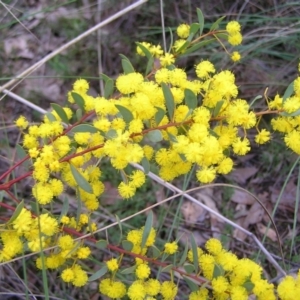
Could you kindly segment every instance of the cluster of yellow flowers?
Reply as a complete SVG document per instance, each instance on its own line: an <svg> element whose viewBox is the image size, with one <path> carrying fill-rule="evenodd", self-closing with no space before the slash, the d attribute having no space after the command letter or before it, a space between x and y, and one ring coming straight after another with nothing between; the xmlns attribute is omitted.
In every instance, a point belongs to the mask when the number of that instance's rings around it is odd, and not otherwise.
<svg viewBox="0 0 300 300"><path fill-rule="evenodd" d="M199 248L189 250L187 254L187 259L183 264L184 268L192 263L195 267L188 272L182 275L186 276L191 275L198 276L202 275L206 280L206 284L202 284L199 288L191 292L189 296L189 300L205 300L209 299L222 300L230 299L235 300L247 300L252 295L261 300L274 300L278 297L283 300L297 299L297 295L300 291L300 269L296 278L287 275L277 287L262 278L263 268L247 258L238 259L236 255L224 249L220 241L213 238L206 242L205 247L206 251ZM106 263L108 273L107 277L101 280L99 286L100 293L112 299L122 298L127 295L132 300L155 299L161 295L162 299L169 300L174 299L178 293L178 285L173 280L160 282L157 278L151 278L151 271L148 260L144 260L136 257L134 266L129 268L127 265L128 274L133 274L135 278L128 286L116 278L119 272L122 274L126 269L121 269L121 263L122 257L109 259ZM155 242L155 231L152 227L144 246L142 248L142 237L145 229L144 227L139 230L133 230L128 233L126 240L132 243L132 253L141 254L146 258L149 247L153 246ZM175 254L178 250L177 242L165 243L165 250L160 254L165 253L169 255ZM174 271L176 271L176 265L173 260L173 267L169 269L171 278L174 278ZM197 259L194 258L194 253L197 253ZM157 256L154 260L158 260ZM196 268L200 268L198 272Z"/></svg>
<svg viewBox="0 0 300 300"><path fill-rule="evenodd" d="M75 286L79 287L86 284L88 277L86 273L77 262L90 256L91 252L90 248L86 246L82 242L75 242L72 236L60 231L63 227L67 225L69 229L72 228L78 231L85 230L95 230L97 225L89 220L89 216L85 214L80 215L78 221L73 217L62 216L59 222L47 213L42 213L37 217L33 216L29 210L22 208L18 216L12 221L5 224L4 231L0 232L0 236L3 246L0 252L0 262L7 261L23 253L27 247L32 252L38 252L48 247L59 246L54 249L44 254L44 261L41 256L36 259L36 266L40 269L61 269L61 278L66 282L71 283Z"/></svg>

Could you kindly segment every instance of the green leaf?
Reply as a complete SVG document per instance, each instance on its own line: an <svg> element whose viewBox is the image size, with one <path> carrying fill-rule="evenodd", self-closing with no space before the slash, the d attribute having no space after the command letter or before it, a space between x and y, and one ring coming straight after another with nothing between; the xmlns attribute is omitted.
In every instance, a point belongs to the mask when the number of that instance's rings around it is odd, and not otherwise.
<svg viewBox="0 0 300 300"><path fill-rule="evenodd" d="M189 35L187 39L188 42L190 42L194 39L193 38L197 32L200 28L200 24L196 23L194 23L190 25L190 30Z"/></svg>
<svg viewBox="0 0 300 300"><path fill-rule="evenodd" d="M173 119L175 104L173 96L171 91L169 87L164 83L161 84L165 100L166 100L166 105L168 112L168 114L171 121Z"/></svg>
<svg viewBox="0 0 300 300"><path fill-rule="evenodd" d="M113 139L117 137L117 133L115 129L110 129L110 130L106 132L105 136L107 137L105 138L112 139Z"/></svg>
<svg viewBox="0 0 300 300"><path fill-rule="evenodd" d="M142 250L145 247L146 243L151 231L153 224L153 213L154 212L150 211L147 217L143 232L141 246Z"/></svg>
<svg viewBox="0 0 300 300"><path fill-rule="evenodd" d="M204 28L204 17L202 12L201 9L197 8L197 12L198 20L200 27L200 34L201 36Z"/></svg>
<svg viewBox="0 0 300 300"><path fill-rule="evenodd" d="M154 57L150 57L148 61L145 73L147 75L149 74L153 67L154 61Z"/></svg>
<svg viewBox="0 0 300 300"><path fill-rule="evenodd" d="M108 269L106 265L104 266L99 270L96 272L91 276L90 276L88 280L89 282L94 281L100 278L105 275L108 271Z"/></svg>
<svg viewBox="0 0 300 300"><path fill-rule="evenodd" d="M185 243L185 248L181 256L180 261L178 265L180 266L183 265L186 260L188 251L188 243Z"/></svg>
<svg viewBox="0 0 300 300"><path fill-rule="evenodd" d="M261 97L263 96L259 95L255 97L251 102L249 106L250 107L252 107L257 100L263 98Z"/></svg>
<svg viewBox="0 0 300 300"><path fill-rule="evenodd" d="M53 110L54 110L64 123L68 124L69 122L68 118L66 113L62 107L55 103L51 103L51 106Z"/></svg>
<svg viewBox="0 0 300 300"><path fill-rule="evenodd" d="M68 197L64 197L62 208L59 219L59 222L63 216L67 215L69 208L69 201Z"/></svg>
<svg viewBox="0 0 300 300"><path fill-rule="evenodd" d="M283 96L283 103L285 102L287 98L288 98L293 94L294 90L294 82L295 81L291 82L285 91L285 92Z"/></svg>
<svg viewBox="0 0 300 300"><path fill-rule="evenodd" d="M170 42L169 50L166 52L170 53L173 47L174 40L173 33L172 29L169 27L168 28L169 32Z"/></svg>
<svg viewBox="0 0 300 300"><path fill-rule="evenodd" d="M119 240L117 244L118 245L120 244L123 238L123 236L122 223L121 223L119 218L116 214L115 216L118 223L120 236L119 239Z"/></svg>
<svg viewBox="0 0 300 300"><path fill-rule="evenodd" d="M69 131L73 133L80 132L84 132L95 133L99 132L99 130L93 126L88 124L82 124L75 126Z"/></svg>
<svg viewBox="0 0 300 300"><path fill-rule="evenodd" d="M174 143L177 143L177 140L176 136L175 136L172 134L168 132L167 133L167 134L169 138L170 141Z"/></svg>
<svg viewBox="0 0 300 300"><path fill-rule="evenodd" d="M186 271L186 273L190 274L194 272L195 270L195 268L193 264L186 264L183 266L185 271Z"/></svg>
<svg viewBox="0 0 300 300"><path fill-rule="evenodd" d="M89 193L93 193L93 190L91 185L90 184L79 172L71 163L70 165L71 171L74 178L79 187L81 188L85 191Z"/></svg>
<svg viewBox="0 0 300 300"><path fill-rule="evenodd" d="M242 286L249 292L251 292L255 286L251 281L250 279L247 279L243 284Z"/></svg>
<svg viewBox="0 0 300 300"><path fill-rule="evenodd" d="M291 113L283 112L279 113L280 115L288 117L292 117L300 115L300 109L296 110L295 112Z"/></svg>
<svg viewBox="0 0 300 300"><path fill-rule="evenodd" d="M168 265L162 268L161 272L169 273L172 269L173 268L175 267L171 264L169 265Z"/></svg>
<svg viewBox="0 0 300 300"><path fill-rule="evenodd" d="M197 98L193 91L192 91L189 89L185 89L184 91L185 99L185 103L188 107L190 109L195 109L197 106Z"/></svg>
<svg viewBox="0 0 300 300"><path fill-rule="evenodd" d="M133 249L134 245L132 242L125 240L123 240L122 243L122 247L127 251L131 251Z"/></svg>
<svg viewBox="0 0 300 300"><path fill-rule="evenodd" d="M198 273L199 264L198 257L197 244L193 235L192 233L191 238L191 244L193 256L193 263L195 268L195 272Z"/></svg>
<svg viewBox="0 0 300 300"><path fill-rule="evenodd" d="M180 48L176 50L176 53L181 53L181 52L185 53L185 51L184 51L191 43L188 39L186 42L185 40L185 44L184 42Z"/></svg>
<svg viewBox="0 0 300 300"><path fill-rule="evenodd" d="M148 137L151 142L155 143L160 142L163 138L162 134L160 130L155 130L148 132L146 136Z"/></svg>
<svg viewBox="0 0 300 300"><path fill-rule="evenodd" d="M155 118L156 125L159 126L160 123L165 115L166 111L160 107L155 106L155 107L157 110L157 111L154 118Z"/></svg>
<svg viewBox="0 0 300 300"><path fill-rule="evenodd" d="M12 223L17 219L21 212L24 207L24 200L22 200L17 206L13 214L10 218L8 222L4 225L8 225Z"/></svg>
<svg viewBox="0 0 300 300"><path fill-rule="evenodd" d="M223 276L225 272L221 265L215 264L213 272L213 278L216 278L220 276Z"/></svg>
<svg viewBox="0 0 300 300"><path fill-rule="evenodd" d="M160 257L161 253L161 251L155 246L153 245L149 247L149 251L147 253L149 252L151 257L156 258Z"/></svg>
<svg viewBox="0 0 300 300"><path fill-rule="evenodd" d="M129 274L133 274L135 272L136 266L137 265L134 265L128 268L126 268L120 271L121 274L125 275Z"/></svg>
<svg viewBox="0 0 300 300"><path fill-rule="evenodd" d="M221 17L214 22L211 27L209 31L210 31L210 32L215 30L219 28L219 25L221 22L225 17L226 16L223 16Z"/></svg>
<svg viewBox="0 0 300 300"><path fill-rule="evenodd" d="M189 287L189 289L193 292L198 290L199 288L199 286L189 278L185 276L183 276L183 278Z"/></svg>
<svg viewBox="0 0 300 300"><path fill-rule="evenodd" d="M225 101L222 100L218 101L214 109L213 113L213 117L216 117L219 113L224 103L224 102Z"/></svg>
<svg viewBox="0 0 300 300"><path fill-rule="evenodd" d="M85 102L83 98L80 94L73 92L71 92L71 94L75 102L84 113L85 110Z"/></svg>
<svg viewBox="0 0 300 300"><path fill-rule="evenodd" d="M123 106L119 105L115 105L116 107L119 111L123 118L126 123L130 123L134 118L133 115L129 109Z"/></svg>
<svg viewBox="0 0 300 300"><path fill-rule="evenodd" d="M151 58L153 57L150 51L142 44L138 42L135 43L138 45L138 46L149 60Z"/></svg>
<svg viewBox="0 0 300 300"><path fill-rule="evenodd" d="M222 39L227 40L228 40L229 35L226 33L217 33L213 36L215 36Z"/></svg>
<svg viewBox="0 0 300 300"><path fill-rule="evenodd" d="M79 187L77 185L76 190L77 197L75 198L77 202L76 209L76 223L79 224L80 218L81 212L82 214L82 201L81 196L79 191Z"/></svg>
<svg viewBox="0 0 300 300"><path fill-rule="evenodd" d="M96 247L100 249L106 249L108 244L109 243L105 240L100 240L96 242Z"/></svg>
<svg viewBox="0 0 300 300"><path fill-rule="evenodd" d="M76 110L76 117L78 121L81 120L82 116L82 111L80 108Z"/></svg>
<svg viewBox="0 0 300 300"><path fill-rule="evenodd" d="M141 162L141 164L144 170L144 173L147 174L150 172L150 164L147 158L145 157L144 156Z"/></svg>
<svg viewBox="0 0 300 300"><path fill-rule="evenodd" d="M51 123L57 121L57 120L54 115L50 112L46 113L45 115Z"/></svg>
<svg viewBox="0 0 300 300"><path fill-rule="evenodd" d="M21 160L28 156L26 152L22 146L18 144L16 144L17 157ZM30 167L30 160L28 159L22 163L22 165L26 171L28 171Z"/></svg>
<svg viewBox="0 0 300 300"><path fill-rule="evenodd" d="M216 40L214 39L207 39L209 40L205 40L195 44L186 50L182 55L184 56L191 53L195 52L201 48L205 46L210 44Z"/></svg>
<svg viewBox="0 0 300 300"><path fill-rule="evenodd" d="M99 78L103 80L104 80L105 84L108 80L111 80L111 78L103 73L101 74L100 74Z"/></svg>
<svg viewBox="0 0 300 300"><path fill-rule="evenodd" d="M106 82L105 84L104 91L104 98L109 98L112 94L114 90L114 82L113 80L109 78Z"/></svg>
<svg viewBox="0 0 300 300"><path fill-rule="evenodd" d="M132 65L128 59L123 58L121 62L122 62L122 67L125 74L127 74L135 72L135 71Z"/></svg>

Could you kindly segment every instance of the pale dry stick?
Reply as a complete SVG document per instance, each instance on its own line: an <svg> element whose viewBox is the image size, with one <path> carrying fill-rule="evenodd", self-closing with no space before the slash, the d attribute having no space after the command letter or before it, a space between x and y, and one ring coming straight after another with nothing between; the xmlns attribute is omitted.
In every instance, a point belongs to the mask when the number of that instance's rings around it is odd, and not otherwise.
<svg viewBox="0 0 300 300"><path fill-rule="evenodd" d="M47 112L47 111L34 104L20 96L8 90L4 89L3 92L7 95L23 104L33 109L42 114L46 114Z"/></svg>
<svg viewBox="0 0 300 300"><path fill-rule="evenodd" d="M134 9L146 2L149 0L139 0L113 15L102 22L94 26L77 37L63 45L36 63L34 64L30 67L2 86L0 86L0 92L4 92L4 90L10 87L37 69L45 63L55 56L68 48L84 38L113 21L121 16ZM5 96L6 95L4 95L0 100Z"/></svg>
<svg viewBox="0 0 300 300"><path fill-rule="evenodd" d="M164 52L167 52L166 39L165 27L164 20L164 15L163 4L163 0L160 0L160 8L161 22L162 28L163 44Z"/></svg>
<svg viewBox="0 0 300 300"><path fill-rule="evenodd" d="M100 79L100 75L103 73L102 62L102 58L101 39L101 29L97 30L97 49L98 67L99 83L100 93L101 91L101 96L104 96L104 85L103 80ZM97 22L100 23L101 21L102 4L102 0L98 0L97 3Z"/></svg>
<svg viewBox="0 0 300 300"><path fill-rule="evenodd" d="M187 193L183 191L171 184L165 181L158 176L151 172L146 175L153 180L169 189L170 190L179 194L181 194L186 198L197 205L202 207L207 211L213 214L235 228L240 230L253 239L258 246L261 250L266 256L270 263L274 266L276 270L284 276L286 276L286 272L282 268L272 256L255 235L222 215L211 208L200 202ZM224 186L224 184L208 184L199 188L204 188L218 186ZM144 171L143 167L135 163L130 164L137 169ZM229 185L225 186L230 186L245 191L244 189L237 186ZM256 198L253 194L247 191L248 193Z"/></svg>

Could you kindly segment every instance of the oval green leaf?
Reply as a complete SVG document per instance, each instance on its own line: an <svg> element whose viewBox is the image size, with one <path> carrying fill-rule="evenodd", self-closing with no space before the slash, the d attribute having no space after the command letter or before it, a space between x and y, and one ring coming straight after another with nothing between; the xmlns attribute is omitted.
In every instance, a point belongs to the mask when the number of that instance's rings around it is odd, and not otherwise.
<svg viewBox="0 0 300 300"><path fill-rule="evenodd" d="M197 98L193 91L192 91L189 89L185 89L184 91L185 99L185 104L189 107L187 108L192 109L194 110L197 106Z"/></svg>
<svg viewBox="0 0 300 300"><path fill-rule="evenodd" d="M168 111L168 114L171 121L173 119L175 104L173 96L171 91L169 87L164 83L161 84L164 96L166 102L166 106Z"/></svg>
<svg viewBox="0 0 300 300"><path fill-rule="evenodd" d="M51 123L57 121L57 120L54 115L50 112L46 113L45 115Z"/></svg>
<svg viewBox="0 0 300 300"><path fill-rule="evenodd" d="M59 105L55 103L51 103L51 106L53 110L54 110L64 123L68 124L69 122L67 115L63 108Z"/></svg>
<svg viewBox="0 0 300 300"><path fill-rule="evenodd" d="M93 193L93 190L91 185L90 184L79 172L71 163L70 165L71 171L74 178L79 187L81 188L88 193Z"/></svg>
<svg viewBox="0 0 300 300"><path fill-rule="evenodd" d="M185 276L183 276L184 279L187 284L192 292L197 291L199 288L199 286L193 281L189 278Z"/></svg>
<svg viewBox="0 0 300 300"><path fill-rule="evenodd" d="M152 58L152 55L150 51L142 44L138 42L136 42L137 45L142 51L148 59Z"/></svg>
<svg viewBox="0 0 300 300"><path fill-rule="evenodd" d="M125 275L129 274L133 274L135 272L136 266L135 264L134 266L132 266L128 268L126 268L120 271L120 273Z"/></svg>
<svg viewBox="0 0 300 300"><path fill-rule="evenodd" d="M13 214L9 220L6 224L7 225L11 224L12 223L17 219L21 212L24 207L24 200L22 200L17 206Z"/></svg>
<svg viewBox="0 0 300 300"><path fill-rule="evenodd" d="M147 158L145 157L144 156L141 162L142 166L144 170L144 173L147 174L150 172L150 164Z"/></svg>
<svg viewBox="0 0 300 300"><path fill-rule="evenodd" d="M155 143L160 142L163 138L162 134L160 130L154 130L149 132L148 131L147 136L151 142Z"/></svg>
<svg viewBox="0 0 300 300"><path fill-rule="evenodd" d="M195 269L194 265L190 264L186 264L183 266L186 272L186 273L190 274L194 272L195 270Z"/></svg>
<svg viewBox="0 0 300 300"><path fill-rule="evenodd" d="M85 110L85 102L82 96L79 94L75 92L71 92L71 94L75 102L84 113Z"/></svg>
<svg viewBox="0 0 300 300"><path fill-rule="evenodd" d="M164 273L168 272L167 273L171 271L174 266L171 264L169 265L168 265L162 268L161 272L166 272Z"/></svg>
<svg viewBox="0 0 300 300"><path fill-rule="evenodd" d="M192 233L191 238L191 244L193 256L193 263L195 270L196 273L198 273L199 265L198 257L197 244L193 235Z"/></svg>
<svg viewBox="0 0 300 300"><path fill-rule="evenodd" d="M294 90L294 82L295 81L291 82L285 91L284 95L283 96L283 102L285 102L287 98L288 98L293 94Z"/></svg>
<svg viewBox="0 0 300 300"><path fill-rule="evenodd" d="M105 84L104 91L104 96L105 98L109 98L112 94L114 90L114 82L113 80L109 78L106 82Z"/></svg>
<svg viewBox="0 0 300 300"><path fill-rule="evenodd" d="M197 14L199 25L200 34L201 36L204 28L204 17L202 12L201 9L197 8L196 10L197 12Z"/></svg>
<svg viewBox="0 0 300 300"><path fill-rule="evenodd" d="M78 121L80 121L82 117L82 111L80 108L76 110L76 117Z"/></svg>
<svg viewBox="0 0 300 300"><path fill-rule="evenodd" d="M165 115L166 111L165 113L165 110L160 107L154 107L158 110L157 111L154 118L155 118L156 125L159 126L160 123Z"/></svg>
<svg viewBox="0 0 300 300"><path fill-rule="evenodd" d="M118 109L124 120L127 124L131 122L134 118L133 115L129 109L123 106L119 105L115 105L117 109Z"/></svg>
<svg viewBox="0 0 300 300"><path fill-rule="evenodd" d="M221 22L225 17L226 16L223 16L221 17L214 22L211 27L209 31L210 31L210 32L215 30L219 28L219 25Z"/></svg>
<svg viewBox="0 0 300 300"><path fill-rule="evenodd" d="M185 243L185 248L182 254L180 259L179 266L183 265L186 260L188 251L188 243Z"/></svg>
<svg viewBox="0 0 300 300"><path fill-rule="evenodd" d="M125 74L127 74L135 72L135 71L132 65L127 57L121 54L119 55L122 57L121 64L122 62L122 67Z"/></svg>
<svg viewBox="0 0 300 300"><path fill-rule="evenodd" d="M218 101L213 111L213 117L219 116L218 115L224 103L224 100L219 100L221 101Z"/></svg>
<svg viewBox="0 0 300 300"><path fill-rule="evenodd" d="M96 247L100 249L106 249L108 244L109 243L105 240L100 240L96 242Z"/></svg>
<svg viewBox="0 0 300 300"><path fill-rule="evenodd" d="M150 211L147 217L143 232L142 237L141 248L143 249L145 247L146 243L151 231L153 224L153 213L154 212Z"/></svg>
<svg viewBox="0 0 300 300"><path fill-rule="evenodd" d="M22 146L18 144L16 146L17 155L20 160L22 160L24 158L28 156L26 152ZM30 163L29 159L27 160L26 160L22 163L22 167L23 166L25 171L28 171L30 167Z"/></svg>
<svg viewBox="0 0 300 300"><path fill-rule="evenodd" d="M91 276L90 276L88 280L89 282L94 281L100 278L105 275L108 271L108 269L106 265L104 266L99 270Z"/></svg>
<svg viewBox="0 0 300 300"><path fill-rule="evenodd" d="M132 250L134 246L132 242L125 240L122 241L122 246L126 251L130 251Z"/></svg>
<svg viewBox="0 0 300 300"><path fill-rule="evenodd" d="M82 132L97 133L99 130L96 128L90 125L86 124L82 124L75 126L69 131L73 133L79 132Z"/></svg>

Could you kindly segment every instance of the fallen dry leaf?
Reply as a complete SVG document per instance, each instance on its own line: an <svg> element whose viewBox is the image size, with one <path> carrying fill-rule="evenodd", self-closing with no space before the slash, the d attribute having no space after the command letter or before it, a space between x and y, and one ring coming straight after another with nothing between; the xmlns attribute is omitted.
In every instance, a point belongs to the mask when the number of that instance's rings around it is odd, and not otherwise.
<svg viewBox="0 0 300 300"><path fill-rule="evenodd" d="M246 167L244 168L238 168L236 169L228 175L226 176L229 178L240 184L245 184L248 179L257 173L258 169L259 168L253 167Z"/></svg>
<svg viewBox="0 0 300 300"><path fill-rule="evenodd" d="M244 191L235 189L234 193L231 198L231 202L232 201L239 204L252 205L255 201L255 199L248 193Z"/></svg>
<svg viewBox="0 0 300 300"><path fill-rule="evenodd" d="M273 241L273 242L277 241L277 236L275 230L271 228L268 229L266 226L261 223L258 223L257 226L258 231L263 235L265 235Z"/></svg>
<svg viewBox="0 0 300 300"><path fill-rule="evenodd" d="M205 219L206 213L206 211L200 206L188 200L185 200L183 204L182 203L181 211L184 218L186 224L196 224L197 222L201 222Z"/></svg>
<svg viewBox="0 0 300 300"><path fill-rule="evenodd" d="M240 218L235 221L239 225L245 229L248 229L249 225L254 224L260 223L262 219L264 214L264 210L258 202L255 202L251 207L248 212L248 214L244 217ZM247 236L245 233L236 228L234 230L233 236L243 241Z"/></svg>

